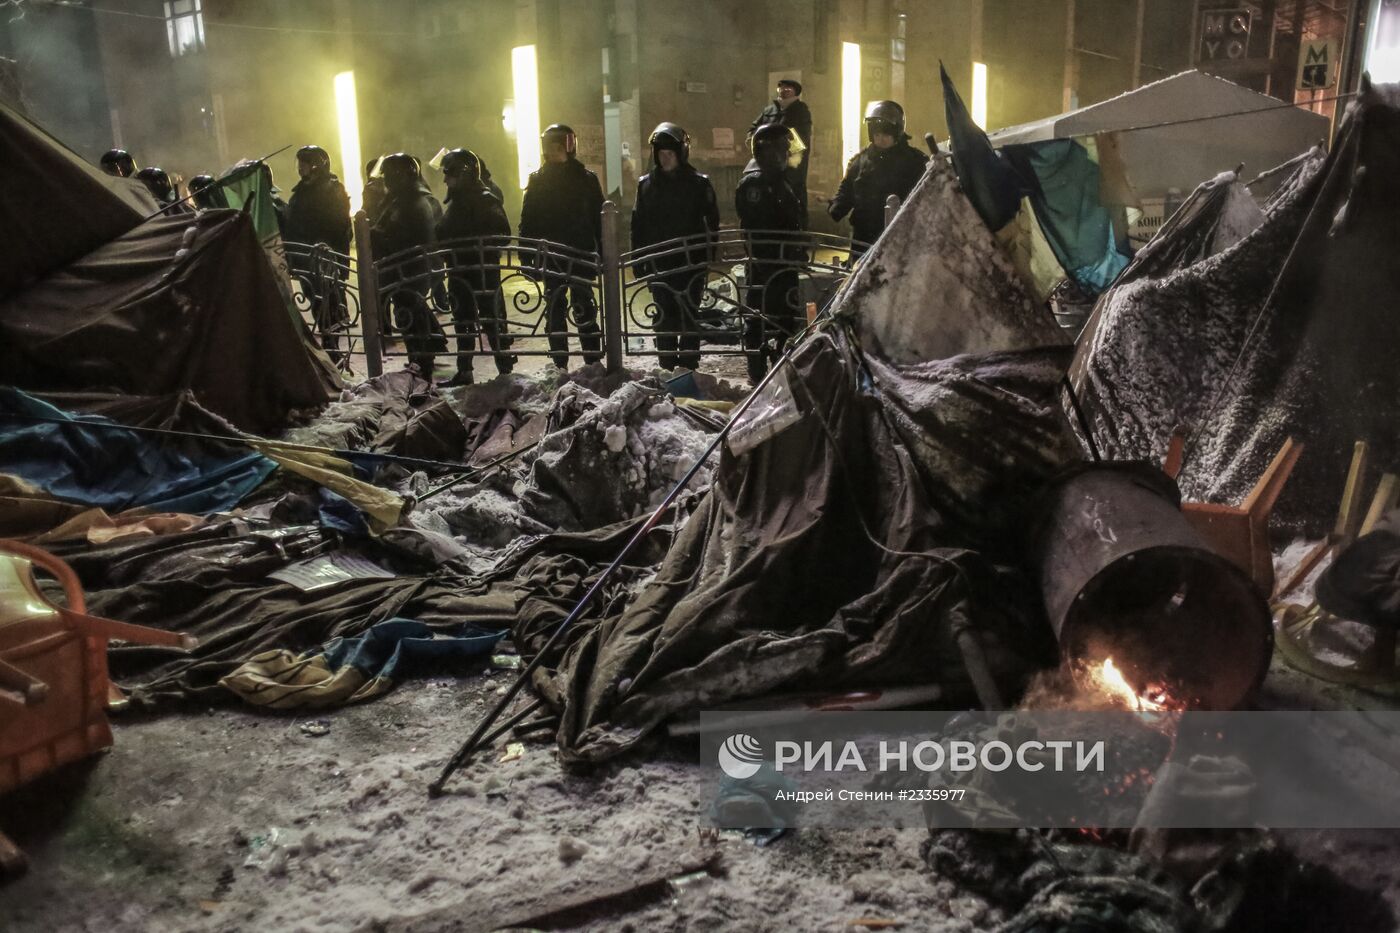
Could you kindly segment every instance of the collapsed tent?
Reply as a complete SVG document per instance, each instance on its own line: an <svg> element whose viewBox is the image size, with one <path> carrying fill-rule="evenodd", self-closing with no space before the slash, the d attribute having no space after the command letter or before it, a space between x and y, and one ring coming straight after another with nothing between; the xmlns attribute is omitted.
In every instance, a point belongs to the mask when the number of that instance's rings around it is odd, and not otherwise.
<svg viewBox="0 0 1400 933"><path fill-rule="evenodd" d="M10 295L132 229L159 208L141 182L106 175L0 99L0 165L4 165L4 197L0 197L0 253L6 260L0 267L0 298Z"/></svg>
<svg viewBox="0 0 1400 933"><path fill-rule="evenodd" d="M599 761L625 752L670 716L779 691L908 683L939 683L953 696L967 695L971 683L956 641L965 628L977 631L993 675L1012 688L1055 655L1030 577L1018 567L1018 500L1078 453L1058 414L1057 394L1070 352L1048 314L1033 307L945 166L934 164L887 231L834 301L835 319L810 336L731 435L708 492L682 526L652 579L623 607L579 622L536 675L535 687L560 711L559 749L568 762ZM569 605L556 614L516 621L515 639L523 652L537 651Z"/></svg>
<svg viewBox="0 0 1400 933"><path fill-rule="evenodd" d="M165 395L189 389L202 405L246 431L266 433L283 427L290 411L324 406L334 384L329 365L318 360L287 312L248 217L234 211L210 211L199 214L156 217L103 245L23 291L0 300L0 368L6 382L30 391L108 391L122 394Z"/></svg>
<svg viewBox="0 0 1400 933"><path fill-rule="evenodd" d="M1305 451L1274 513L1283 525L1321 530L1333 517L1355 441L1367 440L1376 461L1392 469L1400 457L1400 375L1390 353L1400 342L1400 320L1394 314L1400 271L1395 262L1400 235L1400 87L1366 88L1349 108L1332 152L1305 160L1266 206L1264 222L1234 245L1195 262L1195 224L1177 224L1157 251L1180 256L1185 265L1155 270L1106 292L1080 342L1073 377L1099 446L1107 457L1159 460L1176 426L1190 431L1180 486L1189 499L1236 503L1252 486L1288 436L1304 443Z"/></svg>

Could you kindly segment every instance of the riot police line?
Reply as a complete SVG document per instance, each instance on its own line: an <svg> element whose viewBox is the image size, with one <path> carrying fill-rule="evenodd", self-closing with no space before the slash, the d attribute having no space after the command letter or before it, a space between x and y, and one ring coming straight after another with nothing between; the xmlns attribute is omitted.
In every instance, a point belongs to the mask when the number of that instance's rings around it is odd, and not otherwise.
<svg viewBox="0 0 1400 933"><path fill-rule="evenodd" d="M822 200L834 221L851 217L851 238L810 232L806 180L812 124L797 81L783 79L776 99L750 127L751 160L734 194L739 230L722 228L713 185L690 164L690 136L674 122L660 123L650 136L651 170L639 180L631 220L631 250L620 253L617 209L604 198L598 177L577 158L577 136L568 125L552 124L541 135L541 166L527 179L518 232L513 236L500 193L482 159L468 149L441 150L430 164L441 169L448 193L440 204L426 183L419 160L405 152L386 155L367 163L362 212L353 220L355 255L352 259L349 199L323 148L305 145L297 153L298 183L286 203L272 193L296 300L329 356L344 370L361 350L370 376L382 370L384 356L405 354L430 380L442 354L455 359L456 372L446 385L472 383L475 359L489 356L498 373L509 373L522 355L548 355L561 370L569 368L572 339L586 364L606 359L610 370L621 369L623 355L654 355L664 369L696 369L704 352L745 356L749 377L756 382L804 323L804 309L826 302L922 175L928 158L908 145L902 108L893 101L874 101L865 115L870 144L852 158L836 196ZM101 162L112 175L133 173L170 212L219 206L218 180L204 174L192 179L186 199L160 168L136 169L130 154L114 149Z"/></svg>
<svg viewBox="0 0 1400 933"><path fill-rule="evenodd" d="M570 342L570 353L620 369L623 357L660 358L668 355L668 346L693 347L707 355L766 359L777 354L774 337L800 329L808 302L823 305L851 272L851 262L866 246L834 234L721 228L714 237L695 234L628 251L585 252L548 241L509 236L452 240L376 258L367 238L356 240L356 256L341 255L323 245L285 244L298 288L298 309L309 318L318 340L336 364L347 369L352 355L365 354L367 375L381 374L387 358L408 357L426 366L426 357L465 356L487 361L502 356L559 356L548 342ZM569 302L563 327L551 329L547 312L551 289L588 290L597 309L598 345L581 346L578 330L596 319ZM667 300L691 303L677 325L666 317ZM616 208L607 201L603 216L605 229L616 230ZM373 301L364 294L366 263L374 270ZM764 307L785 309L782 319L764 313ZM474 303L474 315L460 313L465 299Z"/></svg>

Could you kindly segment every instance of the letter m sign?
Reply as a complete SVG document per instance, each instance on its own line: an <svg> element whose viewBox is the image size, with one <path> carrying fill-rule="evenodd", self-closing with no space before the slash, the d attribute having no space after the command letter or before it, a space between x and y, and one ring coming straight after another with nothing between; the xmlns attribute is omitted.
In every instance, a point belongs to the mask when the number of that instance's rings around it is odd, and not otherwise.
<svg viewBox="0 0 1400 933"><path fill-rule="evenodd" d="M1338 39L1305 40L1301 43L1297 76L1297 89L1302 90L1318 90L1332 87L1335 83L1340 46Z"/></svg>

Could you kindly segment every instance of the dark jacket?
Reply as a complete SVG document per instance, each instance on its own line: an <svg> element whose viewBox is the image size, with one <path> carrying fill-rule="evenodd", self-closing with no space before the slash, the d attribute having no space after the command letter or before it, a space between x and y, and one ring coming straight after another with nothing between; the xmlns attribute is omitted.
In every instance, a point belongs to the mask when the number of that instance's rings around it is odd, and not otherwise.
<svg viewBox="0 0 1400 933"><path fill-rule="evenodd" d="M519 231L521 237L546 240L590 252L600 251L601 242L601 210L604 199L600 183L596 175L574 157L562 163L546 163L529 177L523 201Z"/></svg>
<svg viewBox="0 0 1400 933"><path fill-rule="evenodd" d="M828 206L828 214L838 222L850 213L854 240L870 243L879 237L884 228L884 200L893 193L903 202L923 175L929 158L909 145L906 137L888 149L880 149L872 144L863 149L851 159L836 195Z"/></svg>
<svg viewBox="0 0 1400 933"><path fill-rule="evenodd" d="M423 247L431 249L435 242L435 199L422 188L407 192L393 192L386 194L383 208L378 221L371 232L375 258L381 260L411 247ZM400 265L398 271L388 270L382 285L394 284L403 279L416 276L426 276L428 269L427 257ZM426 291L429 283L425 277L411 283L409 287L421 292Z"/></svg>
<svg viewBox="0 0 1400 933"><path fill-rule="evenodd" d="M326 174L319 177L300 181L293 189L288 203L285 237L289 242L311 244L324 243L334 251L344 254L349 253L351 235L350 202L344 186L334 174Z"/></svg>
<svg viewBox="0 0 1400 933"><path fill-rule="evenodd" d="M770 124L778 124L796 131L803 143L810 152L812 140L812 118L810 109L802 100L796 99L784 110L776 100L769 103L751 125L749 133L750 136L760 128Z"/></svg>
<svg viewBox="0 0 1400 933"><path fill-rule="evenodd" d="M511 227L501 202L484 186L475 191L465 193L449 190L445 212L436 226L437 243L449 247L453 241L470 240L485 237L510 237ZM492 289L499 285L500 275L498 266L500 249L484 249L480 242L459 244L461 248L453 250L452 265L464 271L452 278L468 281L474 290L481 291Z"/></svg>
<svg viewBox="0 0 1400 933"><path fill-rule="evenodd" d="M632 248L636 250L675 238L711 234L711 241L719 228L719 211L713 186L706 176L687 163L668 173L655 169L640 179L631 221ZM662 269L709 262L713 251L709 244L701 246L698 242L684 252L659 258L654 264Z"/></svg>
<svg viewBox="0 0 1400 933"><path fill-rule="evenodd" d="M806 259L806 253L802 246L803 212L800 202L782 172L753 171L745 174L736 188L735 203L742 230L754 232L761 240L752 244L752 256L756 259ZM794 245L783 245L789 241Z"/></svg>
<svg viewBox="0 0 1400 933"><path fill-rule="evenodd" d="M496 198L500 202L504 205L504 195L502 190L493 180L491 174L484 161L478 155L478 163L480 168L481 180L486 187Z"/></svg>

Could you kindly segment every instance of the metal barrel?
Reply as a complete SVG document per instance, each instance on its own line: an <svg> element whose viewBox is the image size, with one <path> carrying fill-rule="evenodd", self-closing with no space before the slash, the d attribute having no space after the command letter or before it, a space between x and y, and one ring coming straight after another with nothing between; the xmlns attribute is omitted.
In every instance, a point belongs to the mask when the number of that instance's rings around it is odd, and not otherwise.
<svg viewBox="0 0 1400 933"><path fill-rule="evenodd" d="M1185 708L1230 710L1245 704L1263 681L1272 654L1273 631L1267 602L1248 575L1212 550L1190 526L1180 509L1180 494L1174 482L1152 464L1119 462L1083 465L1062 476L1047 492L1033 527L1033 553L1047 614L1058 640L1063 661L1078 679L1110 657L1131 686L1143 693L1159 690Z"/></svg>

